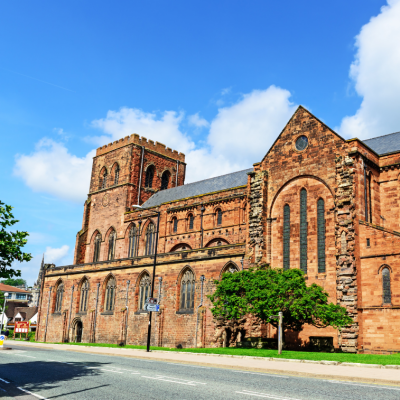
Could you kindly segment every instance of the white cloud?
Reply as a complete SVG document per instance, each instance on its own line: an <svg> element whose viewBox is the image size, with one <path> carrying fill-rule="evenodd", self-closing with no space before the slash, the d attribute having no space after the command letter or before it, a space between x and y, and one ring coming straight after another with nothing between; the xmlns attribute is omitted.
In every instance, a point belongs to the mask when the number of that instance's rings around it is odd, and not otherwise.
<svg viewBox="0 0 400 400"><path fill-rule="evenodd" d="M84 200L89 189L90 176L92 164L92 159L95 154L95 150L90 151L86 156L81 158L69 153L67 148L62 144L49 139L44 138L37 144L34 152L29 155L17 155L14 171L15 175L21 177L24 181L26 185L36 192L43 192L48 193L60 198L75 201L80 201Z"/></svg>
<svg viewBox="0 0 400 400"><path fill-rule="evenodd" d="M205 128L209 127L209 122L205 119L199 116L199 113L196 113L196 114L188 116L188 120L189 124L194 126L198 128Z"/></svg>
<svg viewBox="0 0 400 400"><path fill-rule="evenodd" d="M45 263L52 263L56 264L67 256L69 251L69 247L68 245L64 245L59 248L46 247L46 250L44 254Z"/></svg>
<svg viewBox="0 0 400 400"><path fill-rule="evenodd" d="M350 76L354 82L356 91L363 99L361 104L355 115L345 117L338 129L343 136L356 137L363 139L386 134L400 130L400 115L399 111L400 95L400 48L399 44L400 32L400 0L388 0L388 5L382 7L379 15L372 18L367 24L363 26L356 40L357 53L350 69Z"/></svg>

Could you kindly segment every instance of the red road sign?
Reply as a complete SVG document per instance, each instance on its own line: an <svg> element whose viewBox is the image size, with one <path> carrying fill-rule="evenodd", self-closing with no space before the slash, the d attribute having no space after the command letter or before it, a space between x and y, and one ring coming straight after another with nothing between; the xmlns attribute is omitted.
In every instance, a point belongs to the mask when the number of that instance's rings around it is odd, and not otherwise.
<svg viewBox="0 0 400 400"><path fill-rule="evenodd" d="M29 331L29 321L16 321L15 324L15 328L14 332L17 333L28 333Z"/></svg>

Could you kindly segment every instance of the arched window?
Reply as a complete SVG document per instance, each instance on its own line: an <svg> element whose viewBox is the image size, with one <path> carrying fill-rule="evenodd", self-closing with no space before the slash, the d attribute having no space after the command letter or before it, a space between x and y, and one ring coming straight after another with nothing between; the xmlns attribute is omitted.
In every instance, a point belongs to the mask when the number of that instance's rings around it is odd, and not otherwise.
<svg viewBox="0 0 400 400"><path fill-rule="evenodd" d="M106 188L107 184L107 179L108 173L107 175L107 170L105 169L103 173L103 175L101 179L101 189L102 189Z"/></svg>
<svg viewBox="0 0 400 400"><path fill-rule="evenodd" d="M162 176L161 186L161 190L169 189L168 188L170 176L170 173L167 171L165 171Z"/></svg>
<svg viewBox="0 0 400 400"><path fill-rule="evenodd" d="M178 221L176 217L174 217L172 221L173 229L173 233L176 233L177 231L178 225Z"/></svg>
<svg viewBox="0 0 400 400"><path fill-rule="evenodd" d="M147 168L145 182L145 187L150 188L152 188L154 173L154 166L150 166Z"/></svg>
<svg viewBox="0 0 400 400"><path fill-rule="evenodd" d="M138 237L138 233L137 228L134 224L133 226L129 232L129 240L128 257L135 257L136 255L137 243Z"/></svg>
<svg viewBox="0 0 400 400"><path fill-rule="evenodd" d="M320 198L317 203L317 224L318 246L318 273L324 273L326 268L325 265L325 211L324 200Z"/></svg>
<svg viewBox="0 0 400 400"><path fill-rule="evenodd" d="M222 274L227 273L233 273L238 272L238 270L237 266L231 263L227 265L223 268Z"/></svg>
<svg viewBox="0 0 400 400"><path fill-rule="evenodd" d="M390 272L389 268L386 267L382 269L382 275L383 295L383 304L391 304L391 287L390 276Z"/></svg>
<svg viewBox="0 0 400 400"><path fill-rule="evenodd" d="M108 256L108 260L113 260L115 256L116 238L116 233L114 230L110 233L109 238Z"/></svg>
<svg viewBox="0 0 400 400"><path fill-rule="evenodd" d="M192 311L194 308L195 279L194 274L191 270L187 270L183 275L181 281L181 288L180 309L183 311Z"/></svg>
<svg viewBox="0 0 400 400"><path fill-rule="evenodd" d="M101 237L100 233L98 233L95 238L94 245L94 253L93 262L98 262L100 257L101 238Z"/></svg>
<svg viewBox="0 0 400 400"><path fill-rule="evenodd" d="M64 288L64 284L61 282L58 286L57 288L56 295L55 307L54 312L61 312L63 298Z"/></svg>
<svg viewBox="0 0 400 400"><path fill-rule="evenodd" d="M283 224L283 268L286 270L290 268L290 207L287 203L284 207Z"/></svg>
<svg viewBox="0 0 400 400"><path fill-rule="evenodd" d="M189 221L188 227L189 225L189 230L193 230L194 222L194 218L193 214L189 214L188 221L189 219L188 223Z"/></svg>
<svg viewBox="0 0 400 400"><path fill-rule="evenodd" d="M105 311L112 311L114 310L115 298L116 288L116 284L115 280L112 276L108 281L106 286L105 301L105 305L104 307Z"/></svg>
<svg viewBox="0 0 400 400"><path fill-rule="evenodd" d="M148 274L144 274L141 279L140 281L139 292L139 301L138 310L144 310L145 305L146 301L150 296L151 292L151 282L150 277Z"/></svg>
<svg viewBox="0 0 400 400"><path fill-rule="evenodd" d="M117 185L119 180L119 176L120 170L118 163L115 169L114 181L114 185Z"/></svg>
<svg viewBox="0 0 400 400"><path fill-rule="evenodd" d="M146 240L145 251L145 255L150 255L154 254L154 250L155 232L155 227L153 223L150 223L147 228L146 233Z"/></svg>
<svg viewBox="0 0 400 400"><path fill-rule="evenodd" d="M307 273L307 230L308 226L307 219L307 191L303 188L300 192L300 269L305 273Z"/></svg>
<svg viewBox="0 0 400 400"><path fill-rule="evenodd" d="M217 225L221 225L222 223L222 210L220 209L219 208L216 212L217 221Z"/></svg>
<svg viewBox="0 0 400 400"><path fill-rule="evenodd" d="M81 286L80 295L80 302L79 311L82 312L86 312L87 310L88 303L89 289L89 283L87 279L85 279Z"/></svg>

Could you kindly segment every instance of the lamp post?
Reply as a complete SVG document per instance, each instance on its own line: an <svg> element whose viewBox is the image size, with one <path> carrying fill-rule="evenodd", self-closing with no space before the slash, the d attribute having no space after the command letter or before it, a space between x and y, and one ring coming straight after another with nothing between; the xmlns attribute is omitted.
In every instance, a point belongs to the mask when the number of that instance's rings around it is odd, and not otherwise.
<svg viewBox="0 0 400 400"><path fill-rule="evenodd" d="M157 256L158 244L159 226L160 216L161 212L159 211L152 210L153 212L157 214L157 224L156 228L155 247L154 255L153 270L152 282L151 289L151 297L153 298L154 291L155 277L156 268ZM146 352L150 352L151 327L152 314L151 310L149 313L148 333L147 338L147 347ZM138 205L132 205L133 208L141 209L145 209L144 208Z"/></svg>
<svg viewBox="0 0 400 400"><path fill-rule="evenodd" d="M5 292L4 295L5 300L2 313L1 330L2 332L3 328L4 316L6 305L8 294L8 292ZM6 325L6 330L7 328L7 323Z"/></svg>

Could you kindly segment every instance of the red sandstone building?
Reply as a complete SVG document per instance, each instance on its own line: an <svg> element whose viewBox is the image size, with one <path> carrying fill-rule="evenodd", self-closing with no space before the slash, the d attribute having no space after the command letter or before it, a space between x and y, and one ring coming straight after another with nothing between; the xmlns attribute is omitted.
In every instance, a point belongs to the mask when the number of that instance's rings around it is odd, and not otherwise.
<svg viewBox="0 0 400 400"><path fill-rule="evenodd" d="M38 340L100 342L145 344L149 317L142 311L150 290L156 228L155 209L161 212L158 246L158 260L154 291L161 304L161 313L153 313L153 346L209 347L232 343L237 339L227 327L216 326L212 317L208 296L214 289L214 282L224 272L238 270L262 261L281 268L302 268L309 282L321 285L330 294L330 300L347 308L355 323L340 332L331 328L322 329L306 326L302 332L288 333L288 345L307 345L311 336L333 337L334 346L348 352L400 351L400 190L399 179L400 157L400 132L363 141L357 139L345 140L300 106L262 160L251 169L184 185L186 167L184 155L135 134L100 148L94 158L89 194L84 206L82 229L77 233L74 265L47 268L42 287ZM277 333L269 326L261 328L249 323L240 335L273 337ZM142 204L146 211L133 209L134 204Z"/></svg>

